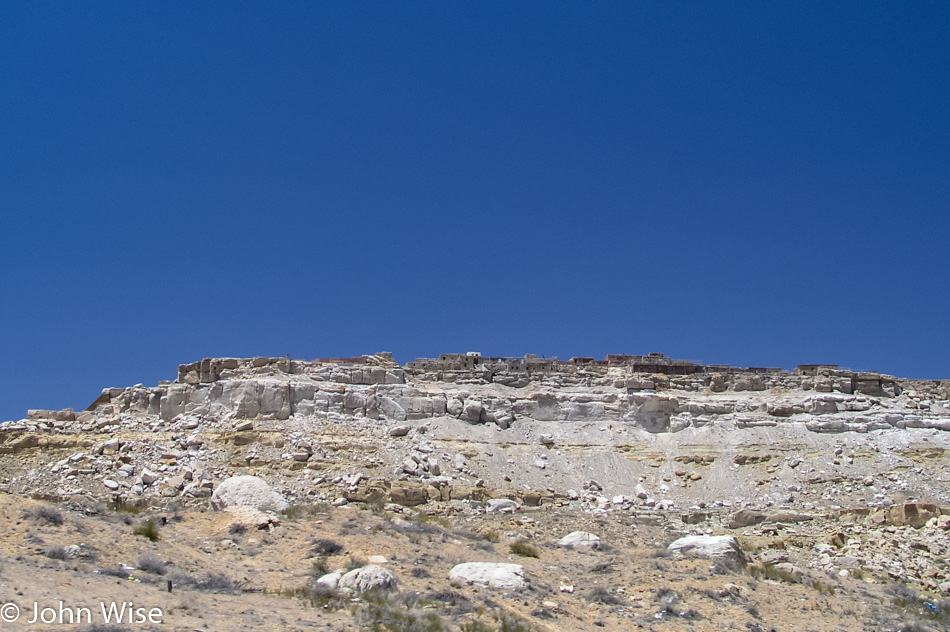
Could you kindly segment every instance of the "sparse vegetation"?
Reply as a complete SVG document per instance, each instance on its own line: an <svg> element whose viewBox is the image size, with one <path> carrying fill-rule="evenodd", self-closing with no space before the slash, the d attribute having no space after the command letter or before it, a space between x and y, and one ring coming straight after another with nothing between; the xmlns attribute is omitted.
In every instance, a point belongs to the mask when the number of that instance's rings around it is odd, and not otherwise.
<svg viewBox="0 0 950 632"><path fill-rule="evenodd" d="M37 524L56 526L61 526L64 522L64 518L61 512L52 507L46 506L41 506L23 511L23 517Z"/></svg>
<svg viewBox="0 0 950 632"><path fill-rule="evenodd" d="M244 591L246 583L242 581L235 581L221 573L211 573L198 580L193 577L190 585L198 590L208 592L238 594ZM179 584L187 586L187 582Z"/></svg>
<svg viewBox="0 0 950 632"><path fill-rule="evenodd" d="M153 542L159 541L160 535L156 520L150 517L146 522L132 529L133 535L144 537Z"/></svg>
<svg viewBox="0 0 950 632"><path fill-rule="evenodd" d="M149 554L143 554L138 558L136 566L139 570L157 575L164 575L166 572L166 564L154 556Z"/></svg>
<svg viewBox="0 0 950 632"><path fill-rule="evenodd" d="M106 568L100 571L100 574L108 576L116 577L124 579L128 579L130 577L130 573L122 566L117 565L115 566Z"/></svg>
<svg viewBox="0 0 950 632"><path fill-rule="evenodd" d="M313 517L320 515L325 515L330 512L331 506L327 503L321 502L310 504L298 504L292 505L283 511L282 514L287 520L295 520Z"/></svg>
<svg viewBox="0 0 950 632"><path fill-rule="evenodd" d="M442 632L448 629L440 617L434 613L415 613L402 607L395 607L383 599L366 599L366 604L357 613L356 618L362 628L374 632Z"/></svg>
<svg viewBox="0 0 950 632"><path fill-rule="evenodd" d="M320 557L312 563L310 575L315 579L327 574L330 572L329 564L325 557Z"/></svg>
<svg viewBox="0 0 950 632"><path fill-rule="evenodd" d="M835 595L836 591L835 587L818 579L813 579L811 582L811 587L820 593L831 595Z"/></svg>
<svg viewBox="0 0 950 632"><path fill-rule="evenodd" d="M502 613L495 616L498 624L497 632L533 632L533 628L529 623L522 619L508 613Z"/></svg>
<svg viewBox="0 0 950 632"><path fill-rule="evenodd" d="M345 566L346 571L350 571L355 570L361 568L367 564L366 560L358 556L350 555L347 562Z"/></svg>
<svg viewBox="0 0 950 632"><path fill-rule="evenodd" d="M509 549L512 554L524 557L540 558L540 550L525 540L519 540L509 545Z"/></svg>
<svg viewBox="0 0 950 632"><path fill-rule="evenodd" d="M434 523L446 529L450 529L453 526L449 520L442 516L426 514L419 514L415 521L418 523L424 525Z"/></svg>
<svg viewBox="0 0 950 632"><path fill-rule="evenodd" d="M903 584L899 584L888 587L887 592L891 598L891 605L895 610L894 614L904 621L899 628L902 632L909 630L929 630L921 623L932 623L939 624L941 629L950 629L950 600L942 600L921 597L911 588Z"/></svg>
<svg viewBox="0 0 950 632"><path fill-rule="evenodd" d="M771 564L751 564L746 567L746 572L755 579L761 579L781 582L791 584L799 583L801 576L783 568L777 568Z"/></svg>
<svg viewBox="0 0 950 632"><path fill-rule="evenodd" d="M314 554L328 556L338 554L344 550L344 546L335 540L322 538L313 542L313 548L312 550Z"/></svg>
<svg viewBox="0 0 950 632"><path fill-rule="evenodd" d="M492 530L486 531L483 535L484 539L489 542L494 543L498 543L500 540L500 535L497 531Z"/></svg>
<svg viewBox="0 0 950 632"><path fill-rule="evenodd" d="M588 600L593 603L599 603L605 605L620 605L622 602L614 592L603 586L596 586L588 592L587 597Z"/></svg>
<svg viewBox="0 0 950 632"><path fill-rule="evenodd" d="M51 559L59 560L63 560L67 559L66 549L62 546L51 546L43 551L43 555Z"/></svg>

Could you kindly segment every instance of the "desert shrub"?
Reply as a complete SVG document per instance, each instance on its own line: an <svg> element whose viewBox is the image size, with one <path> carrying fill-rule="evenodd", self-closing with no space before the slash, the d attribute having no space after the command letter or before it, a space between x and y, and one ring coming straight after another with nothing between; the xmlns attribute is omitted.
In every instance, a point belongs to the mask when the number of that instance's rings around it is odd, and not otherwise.
<svg viewBox="0 0 950 632"><path fill-rule="evenodd" d="M326 558L320 557L313 562L311 568L310 576L315 579L327 574L330 572L329 564Z"/></svg>
<svg viewBox="0 0 950 632"><path fill-rule="evenodd" d="M410 576L414 578L430 578L431 576L428 570L421 566L417 566L412 568L409 572Z"/></svg>
<svg viewBox="0 0 950 632"><path fill-rule="evenodd" d="M367 500L366 503L372 513L378 515L385 515L386 497L381 495L375 495Z"/></svg>
<svg viewBox="0 0 950 632"><path fill-rule="evenodd" d="M834 595L836 591L835 587L818 579L814 579L811 583L812 588L819 592L823 594Z"/></svg>
<svg viewBox="0 0 950 632"><path fill-rule="evenodd" d="M918 596L911 588L904 584L892 584L886 588L887 594L891 596L891 600L893 605L899 608L903 608L918 601Z"/></svg>
<svg viewBox="0 0 950 632"><path fill-rule="evenodd" d="M247 530L247 526L243 524L239 523L235 523L230 525L228 532L230 536L239 536L245 534Z"/></svg>
<svg viewBox="0 0 950 632"><path fill-rule="evenodd" d="M160 536L158 527L156 521L151 518L144 523L132 529L133 535L142 536L153 542L157 541Z"/></svg>
<svg viewBox="0 0 950 632"><path fill-rule="evenodd" d="M340 543L330 539L318 539L313 544L313 553L320 555L333 555L342 552L344 548Z"/></svg>
<svg viewBox="0 0 950 632"><path fill-rule="evenodd" d="M503 613L496 616L496 620L498 624L497 632L532 632L533 628L529 623L518 617L507 613Z"/></svg>
<svg viewBox="0 0 950 632"><path fill-rule="evenodd" d="M67 558L65 547L61 546L51 546L43 551L43 555L51 559L62 560L68 559Z"/></svg>
<svg viewBox="0 0 950 632"><path fill-rule="evenodd" d="M99 572L102 575L116 577L124 579L128 579L130 577L130 573L122 566L116 565L116 566L104 569Z"/></svg>
<svg viewBox="0 0 950 632"><path fill-rule="evenodd" d="M307 590L311 607L323 609L329 611L333 611L345 606L347 601L337 596L331 588L311 581Z"/></svg>
<svg viewBox="0 0 950 632"><path fill-rule="evenodd" d="M385 525L386 528L406 536L413 542L418 544L423 541L422 535L446 535L445 529L427 519L401 524L387 522Z"/></svg>
<svg viewBox="0 0 950 632"><path fill-rule="evenodd" d="M149 554L143 554L138 558L136 566L140 570L157 575L164 575L166 571L165 563L154 556Z"/></svg>
<svg viewBox="0 0 950 632"><path fill-rule="evenodd" d="M446 529L452 528L452 525L450 521L444 517L436 515L423 514L419 514L415 521L421 524L427 524L434 523Z"/></svg>
<svg viewBox="0 0 950 632"><path fill-rule="evenodd" d="M494 543L498 543L500 540L500 534L496 531L488 531L483 534L484 539L489 542Z"/></svg>
<svg viewBox="0 0 950 632"><path fill-rule="evenodd" d="M510 544L509 549L511 553L520 556L538 558L540 557L540 551L525 540L519 540Z"/></svg>
<svg viewBox="0 0 950 632"><path fill-rule="evenodd" d="M466 529L458 528L454 528L452 531L452 535L459 538L463 538L468 540L472 540L479 541L484 539L482 535L478 533Z"/></svg>
<svg viewBox="0 0 950 632"><path fill-rule="evenodd" d="M367 565L367 563L365 559L358 556L348 555L348 560L344 568L348 571L356 570L363 567Z"/></svg>
<svg viewBox="0 0 950 632"><path fill-rule="evenodd" d="M595 573L604 573L612 571L613 567L612 563L599 563L590 568L590 572Z"/></svg>
<svg viewBox="0 0 950 632"><path fill-rule="evenodd" d="M663 606L672 606L679 602L681 597L677 591L667 588L659 590L656 594L656 601Z"/></svg>
<svg viewBox="0 0 950 632"><path fill-rule="evenodd" d="M365 605L356 613L356 618L361 627L372 632L444 632L448 630L440 617L434 613L417 614L403 606L393 606L381 595L364 595Z"/></svg>
<svg viewBox="0 0 950 632"><path fill-rule="evenodd" d="M193 585L195 589L207 592L222 593L228 593L232 594L244 592L246 583L233 580L222 574L218 573L212 573L199 580L194 581Z"/></svg>
<svg viewBox="0 0 950 632"><path fill-rule="evenodd" d="M604 605L620 605L622 602L620 598L612 591L603 586L596 586L588 592L587 598L590 602L603 604Z"/></svg>
<svg viewBox="0 0 950 632"><path fill-rule="evenodd" d="M426 593L419 597L419 601L436 604L448 609L453 614L463 614L475 611L475 609L469 598L462 594L451 590L445 589Z"/></svg>
<svg viewBox="0 0 950 632"><path fill-rule="evenodd" d="M292 505L283 511L282 515L289 520L301 519L329 513L331 508L329 503L322 503L304 504L300 504Z"/></svg>
<svg viewBox="0 0 950 632"><path fill-rule="evenodd" d="M795 584L799 583L799 578L795 573L784 569L780 569L771 564L751 564L746 567L746 571L752 578L776 581L791 584Z"/></svg>
<svg viewBox="0 0 950 632"><path fill-rule="evenodd" d="M893 613L910 622L899 626L902 631L910 630L915 626L920 629L919 622L932 622L941 624L942 629L950 629L950 600L942 600L923 598L912 589L904 584L898 584L887 588L887 592L892 597L891 604L897 612Z"/></svg>
<svg viewBox="0 0 950 632"><path fill-rule="evenodd" d="M23 511L23 517L35 523L56 526L61 526L64 522L64 517L59 511L52 507L43 506Z"/></svg>

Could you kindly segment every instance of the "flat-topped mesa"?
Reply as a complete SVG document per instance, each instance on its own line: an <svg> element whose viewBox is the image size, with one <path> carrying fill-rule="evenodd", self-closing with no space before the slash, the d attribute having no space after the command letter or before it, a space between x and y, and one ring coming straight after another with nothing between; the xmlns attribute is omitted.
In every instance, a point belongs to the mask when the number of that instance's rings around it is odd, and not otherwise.
<svg viewBox="0 0 950 632"><path fill-rule="evenodd" d="M163 381L153 387L108 388L83 412L33 410L22 426L79 430L108 427L117 421L133 425L144 416L171 422L183 415L218 422L251 419L363 419L407 421L449 417L472 423L492 422L505 429L516 420L617 422L654 433L724 422L750 427L800 421L816 432L838 432L856 429L923 427L950 429L950 381L903 380L876 373L859 373L828 364L801 365L791 372L781 369L699 364L658 354L638 355L613 354L602 360L579 356L565 361L528 354L522 357L485 357L475 352L418 359L400 367L388 352L353 357L294 360L288 357L210 358L179 366L175 382Z"/></svg>

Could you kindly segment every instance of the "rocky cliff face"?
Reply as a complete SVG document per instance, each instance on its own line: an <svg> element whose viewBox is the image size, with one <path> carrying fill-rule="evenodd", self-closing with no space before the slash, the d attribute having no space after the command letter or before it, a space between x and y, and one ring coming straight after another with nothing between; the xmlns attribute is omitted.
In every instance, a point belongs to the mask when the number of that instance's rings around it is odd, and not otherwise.
<svg viewBox="0 0 950 632"><path fill-rule="evenodd" d="M684 375L636 372L632 367L547 362L539 367L488 363L463 367L418 362L402 367L383 354L343 360L304 362L281 358L209 359L180 367L175 382L106 389L86 412L31 410L26 419L0 426L0 453L16 456L3 461L6 488L62 496L86 494L127 503L149 498L205 498L220 477L268 470L290 498L362 498L375 493L406 502L482 500L509 495L532 503L556 502L713 512L730 507L782 507L812 510L856 505L883 505L915 497L948 503L944 473L950 424L950 382L911 381L820 366L804 371L708 369Z"/></svg>

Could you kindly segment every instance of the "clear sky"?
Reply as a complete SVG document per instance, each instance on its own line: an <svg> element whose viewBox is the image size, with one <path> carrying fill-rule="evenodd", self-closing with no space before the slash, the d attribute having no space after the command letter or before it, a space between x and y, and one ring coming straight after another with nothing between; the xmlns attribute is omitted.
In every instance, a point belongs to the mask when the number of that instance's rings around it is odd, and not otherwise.
<svg viewBox="0 0 950 632"><path fill-rule="evenodd" d="M345 356L391 350L398 361L470 349L493 355L595 356L656 351L701 362L790 368L800 363L827 362L910 377L950 378L950 2L266 2L31 2L0 2L0 419L20 419L28 408L86 407L104 387L174 379L177 365L209 356Z"/></svg>

